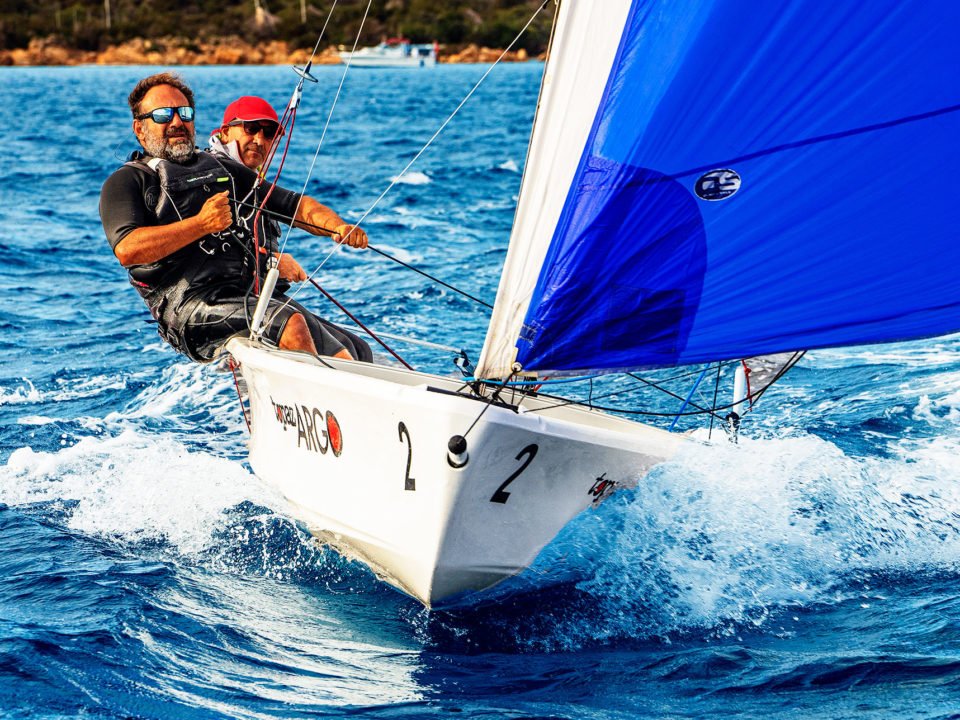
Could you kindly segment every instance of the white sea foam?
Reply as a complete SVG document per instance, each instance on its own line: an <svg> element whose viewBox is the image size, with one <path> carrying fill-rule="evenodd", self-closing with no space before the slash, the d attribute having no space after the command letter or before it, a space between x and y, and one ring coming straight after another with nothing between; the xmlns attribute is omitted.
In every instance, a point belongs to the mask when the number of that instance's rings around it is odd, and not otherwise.
<svg viewBox="0 0 960 720"><path fill-rule="evenodd" d="M232 382L231 375L227 373L221 374L214 372L207 366L183 361L164 368L159 376L139 391L135 400L122 410L108 414L105 419L112 422L151 417L161 417L169 415L177 408L188 407L209 407L221 404L220 397Z"/></svg>
<svg viewBox="0 0 960 720"><path fill-rule="evenodd" d="M508 159L499 165L498 168L504 170L512 172L519 172L519 168L516 162L512 159Z"/></svg>
<svg viewBox="0 0 960 720"><path fill-rule="evenodd" d="M912 415L915 420L922 421L934 426L949 427L955 426L960 420L960 392L955 392L944 397L931 399L928 395L923 395L919 398Z"/></svg>
<svg viewBox="0 0 960 720"><path fill-rule="evenodd" d="M43 398L43 394L38 391L29 379L23 377L22 384L12 388L0 388L0 406L42 402Z"/></svg>
<svg viewBox="0 0 960 720"><path fill-rule="evenodd" d="M757 441L743 438L739 445L694 443L642 480L637 491L579 520L568 539L550 547L537 565L545 568L562 561L573 546L581 571L590 574L578 587L597 597L599 621L587 630L576 624L556 633L568 643L587 633L592 641L614 636L649 636L698 627L715 629L765 623L775 609L835 599L837 588L852 573L938 569L955 570L960 552L960 467L956 462L960 440L953 438L909 442L900 447L903 457L850 457L832 444L815 436ZM582 567L585 554L593 564Z"/></svg>
<svg viewBox="0 0 960 720"><path fill-rule="evenodd" d="M432 179L424 173L419 171L409 171L401 176L391 177L390 181L398 184L419 185L423 185L431 183Z"/></svg>
<svg viewBox="0 0 960 720"><path fill-rule="evenodd" d="M271 493L238 462L200 452L191 451L171 437L127 430L114 437L87 438L56 452L37 452L27 446L14 451L5 466L0 467L0 501L9 505L40 503L75 504L70 514L68 526L82 533L129 542L160 541L170 544L181 554L189 555L203 551L213 542L216 531L224 527L228 520L225 511L246 500L269 506L283 507L282 500Z"/></svg>
<svg viewBox="0 0 960 720"><path fill-rule="evenodd" d="M81 532L135 542L141 540L164 540L181 553L194 553L209 545L215 531L226 523L224 512L245 500L283 506L281 499L271 495L241 464L224 456L241 456L246 435L230 375L212 372L207 368L184 361L167 367L120 408L101 417L70 419L93 434L79 439L64 434L57 452L41 452L25 446L14 451L0 471L0 501L12 505L47 503L70 506L69 526ZM188 446L174 434L157 429L157 420L177 431L181 426L180 418L188 414L197 417L209 416L220 425L224 416L234 423L236 432L210 434L198 450L195 443ZM123 378L96 377L45 393L47 400L93 395L108 389L126 388L131 374ZM41 428L59 420L48 412L56 406L50 403L47 414L19 417L19 424ZM194 438L193 431L183 436L188 441Z"/></svg>

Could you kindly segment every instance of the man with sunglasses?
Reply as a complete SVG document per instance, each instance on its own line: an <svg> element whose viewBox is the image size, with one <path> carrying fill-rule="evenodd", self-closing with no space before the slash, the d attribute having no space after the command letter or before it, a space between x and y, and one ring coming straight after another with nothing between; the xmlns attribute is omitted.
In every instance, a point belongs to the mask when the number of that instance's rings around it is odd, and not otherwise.
<svg viewBox="0 0 960 720"><path fill-rule="evenodd" d="M251 291L263 274L267 254L253 242L255 214L249 210L264 204L264 209L281 217L293 217L295 225L318 235L330 234L334 240L362 249L368 244L366 234L317 201L282 188L261 186L256 172L231 159L195 150L195 105L192 91L176 74L162 73L141 80L127 99L133 115L133 130L143 149L108 178L101 191L100 214L109 243L157 322L161 336L179 351L202 363L213 360L226 339L249 332L248 323L257 299ZM370 359L369 346L349 348L323 328L309 312L280 294L271 298L263 338L281 348L356 359ZM306 278L301 268L295 264L280 267L281 277L295 282Z"/></svg>

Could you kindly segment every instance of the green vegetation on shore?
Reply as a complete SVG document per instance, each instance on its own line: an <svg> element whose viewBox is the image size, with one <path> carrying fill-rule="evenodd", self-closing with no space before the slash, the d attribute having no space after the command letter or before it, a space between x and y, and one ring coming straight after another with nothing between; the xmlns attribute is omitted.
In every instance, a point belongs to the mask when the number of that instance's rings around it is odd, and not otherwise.
<svg viewBox="0 0 960 720"><path fill-rule="evenodd" d="M198 42L227 35L237 35L250 41L283 40L293 47L312 47L334 0L194 0L178 4L149 0L0 0L0 49L24 48L35 38L53 37L67 48L96 51L137 38L185 37ZM360 40L360 46L375 44L385 38L402 36L414 42L438 41L454 47L471 43L491 47L506 47L544 0L373 0ZM324 39L325 44L352 44L367 5L367 0L339 0ZM542 53L548 43L553 7L550 2L516 46L532 54Z"/></svg>

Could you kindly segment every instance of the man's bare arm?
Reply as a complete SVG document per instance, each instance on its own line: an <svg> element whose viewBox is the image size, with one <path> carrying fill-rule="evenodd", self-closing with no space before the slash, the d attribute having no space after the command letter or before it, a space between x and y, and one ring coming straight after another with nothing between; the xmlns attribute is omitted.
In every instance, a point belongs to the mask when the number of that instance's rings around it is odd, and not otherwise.
<svg viewBox="0 0 960 720"><path fill-rule="evenodd" d="M146 226L137 228L124 237L114 248L115 255L124 267L147 264L159 261L204 236L228 228L233 221L227 192L222 192L210 197L196 216L162 226Z"/></svg>
<svg viewBox="0 0 960 720"><path fill-rule="evenodd" d="M295 219L294 226L304 229L315 235L330 235L335 242L342 242L352 247L359 248L367 248L368 240L366 233L360 228L347 223L331 209L309 197L304 196L299 205Z"/></svg>

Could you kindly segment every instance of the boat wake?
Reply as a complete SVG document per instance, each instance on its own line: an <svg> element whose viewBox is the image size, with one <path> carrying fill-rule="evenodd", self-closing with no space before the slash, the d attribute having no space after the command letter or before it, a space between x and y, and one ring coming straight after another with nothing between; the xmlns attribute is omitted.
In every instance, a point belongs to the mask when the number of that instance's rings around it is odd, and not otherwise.
<svg viewBox="0 0 960 720"><path fill-rule="evenodd" d="M573 523L543 552L527 574L502 584L481 604L456 608L419 620L425 636L443 645L463 642L458 627L486 628L481 637L471 632L468 646L561 650L639 642L667 642L683 638L721 639L749 632L788 634L806 608L854 601L868 603L882 592L889 579L958 573L960 548L960 471L951 460L960 449L960 439L940 437L922 444L910 443L899 456L859 458L847 455L831 443L809 434L789 438L692 445L678 458L655 469L634 492L621 493ZM540 608L531 620L530 607Z"/></svg>
<svg viewBox="0 0 960 720"><path fill-rule="evenodd" d="M66 526L84 534L121 540L128 543L163 542L187 556L203 551L212 541L211 530L222 526L226 521L224 510L263 493L256 480L238 463L211 455L192 451L171 437L146 434L127 429L115 436L83 438L71 446L55 452L38 452L26 447L15 451L2 471L3 479L0 500L9 505L27 505L71 508Z"/></svg>
<svg viewBox="0 0 960 720"><path fill-rule="evenodd" d="M244 462L246 433L230 377L190 363L177 363L160 370L160 379L150 384L135 378L98 378L41 389L24 380L12 388L0 388L0 404L14 405L25 413L17 421L29 443L12 451L0 470L0 503L69 532L109 544L124 555L235 576L254 576L304 584L339 593L368 591L380 585L369 571L320 546L292 519L284 499L255 478ZM122 408L101 417L80 416L69 420L29 414L32 404L48 408L79 399L99 401L116 392L126 393Z"/></svg>

